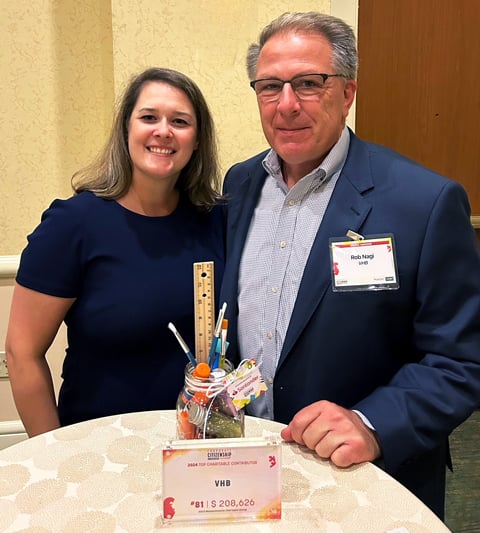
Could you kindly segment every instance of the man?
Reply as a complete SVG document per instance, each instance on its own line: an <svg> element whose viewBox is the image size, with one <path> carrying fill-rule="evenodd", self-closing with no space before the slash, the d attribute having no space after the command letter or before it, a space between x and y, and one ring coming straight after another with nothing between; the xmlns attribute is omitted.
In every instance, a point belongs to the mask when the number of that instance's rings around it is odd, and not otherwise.
<svg viewBox="0 0 480 533"><path fill-rule="evenodd" d="M469 202L461 186L387 149L358 139L344 124L356 92L357 54L353 32L343 21L320 13L284 14L262 30L259 43L250 47L247 62L251 85L256 93L263 130L271 149L233 167L227 173L224 189L229 198L227 210L227 264L221 301L227 301L230 338L234 340L229 355L256 359L269 390L252 404L248 413L289 424L282 432L283 439L303 444L340 467L375 460L443 518L446 465L449 461L448 436L480 404L480 258L471 224Z"/></svg>

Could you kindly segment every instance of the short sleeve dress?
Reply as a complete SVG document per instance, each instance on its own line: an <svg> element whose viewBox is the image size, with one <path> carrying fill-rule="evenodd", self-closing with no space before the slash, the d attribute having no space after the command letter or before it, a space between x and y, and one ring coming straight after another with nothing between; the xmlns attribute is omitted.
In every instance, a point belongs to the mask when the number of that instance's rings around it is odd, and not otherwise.
<svg viewBox="0 0 480 533"><path fill-rule="evenodd" d="M194 351L194 328L193 262L214 261L215 295L219 295L224 265L224 232L221 209L217 207L207 213L199 213L184 196L171 216L148 217L127 210L114 200L102 199L89 192L83 192L66 200L55 200L43 214L41 223L28 238L28 245L22 253L17 279L20 285L49 295L76 299L65 318L68 342L63 367L58 406L61 425L66 425L93 418L128 412L162 409L173 409L184 380L184 368L188 361L167 324L171 321Z"/></svg>

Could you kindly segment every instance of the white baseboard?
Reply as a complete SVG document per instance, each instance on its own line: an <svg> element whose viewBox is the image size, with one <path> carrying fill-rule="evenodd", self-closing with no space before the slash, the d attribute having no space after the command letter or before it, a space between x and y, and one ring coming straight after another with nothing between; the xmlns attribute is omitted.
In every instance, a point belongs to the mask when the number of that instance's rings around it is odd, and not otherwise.
<svg viewBox="0 0 480 533"><path fill-rule="evenodd" d="M20 421L6 421L4 422L0 422L0 450L17 443L28 438L23 425Z"/></svg>

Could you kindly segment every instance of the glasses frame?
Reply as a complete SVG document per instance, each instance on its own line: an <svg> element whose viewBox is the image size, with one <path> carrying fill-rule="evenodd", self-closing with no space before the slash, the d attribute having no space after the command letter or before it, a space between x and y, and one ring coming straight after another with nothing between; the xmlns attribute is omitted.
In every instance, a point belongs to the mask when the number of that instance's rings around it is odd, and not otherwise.
<svg viewBox="0 0 480 533"><path fill-rule="evenodd" d="M257 93L255 87L258 82L266 81L270 80L280 82L282 86L278 94L279 97L283 89L285 84L289 83L297 96L301 98L297 93L292 84L296 79L309 76L321 76L324 84L330 78L335 77L339 77L346 78L345 74L335 73L331 74L325 73L306 73L304 74L299 74L295 76L288 80L283 80L279 78L274 77L262 78L253 80L249 82L250 87L254 90L257 96L261 97L261 93Z"/></svg>

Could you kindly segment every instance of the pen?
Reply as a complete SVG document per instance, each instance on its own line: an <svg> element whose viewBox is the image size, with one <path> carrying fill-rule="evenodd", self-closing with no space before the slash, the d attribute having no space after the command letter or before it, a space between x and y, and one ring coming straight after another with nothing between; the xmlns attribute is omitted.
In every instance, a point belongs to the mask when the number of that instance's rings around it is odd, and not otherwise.
<svg viewBox="0 0 480 533"><path fill-rule="evenodd" d="M188 346L177 330L171 321L168 325L168 328L173 332L179 343L182 348L187 356L190 362L193 365L194 369L197 365L197 362L193 355Z"/></svg>
<svg viewBox="0 0 480 533"><path fill-rule="evenodd" d="M212 369L215 362L217 342L220 336L221 327L224 317L227 306L227 302L224 302L219 312L214 332L214 334L210 348L208 363Z"/></svg>

